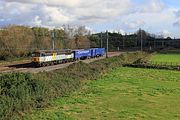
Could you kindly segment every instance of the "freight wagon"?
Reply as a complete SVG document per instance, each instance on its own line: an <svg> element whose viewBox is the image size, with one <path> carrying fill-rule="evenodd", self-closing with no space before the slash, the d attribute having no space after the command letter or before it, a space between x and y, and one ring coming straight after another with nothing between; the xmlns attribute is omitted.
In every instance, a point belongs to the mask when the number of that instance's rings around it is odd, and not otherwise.
<svg viewBox="0 0 180 120"><path fill-rule="evenodd" d="M98 57L105 55L105 48L96 48L95 51L95 56Z"/></svg>
<svg viewBox="0 0 180 120"><path fill-rule="evenodd" d="M91 58L91 49L85 49L87 50L81 49L83 50L73 50L74 54L74 59L77 60L84 59Z"/></svg>

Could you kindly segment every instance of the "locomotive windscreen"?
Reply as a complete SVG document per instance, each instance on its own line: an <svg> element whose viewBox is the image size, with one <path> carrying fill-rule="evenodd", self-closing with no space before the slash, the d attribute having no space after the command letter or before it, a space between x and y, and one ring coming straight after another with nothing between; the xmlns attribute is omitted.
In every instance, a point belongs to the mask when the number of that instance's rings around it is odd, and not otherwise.
<svg viewBox="0 0 180 120"><path fill-rule="evenodd" d="M40 57L40 53L38 52L34 52L33 54L32 52L32 57Z"/></svg>

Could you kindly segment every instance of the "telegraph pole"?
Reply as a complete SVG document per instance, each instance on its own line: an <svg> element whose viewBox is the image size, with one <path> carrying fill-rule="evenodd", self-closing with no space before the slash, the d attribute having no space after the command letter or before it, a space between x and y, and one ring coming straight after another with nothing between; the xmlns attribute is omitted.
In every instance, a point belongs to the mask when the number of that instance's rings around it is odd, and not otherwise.
<svg viewBox="0 0 180 120"><path fill-rule="evenodd" d="M103 47L102 44L102 33L101 31L101 36L100 41L101 39L100 44L101 49Z"/></svg>
<svg viewBox="0 0 180 120"><path fill-rule="evenodd" d="M141 51L143 51L143 44L142 35L142 31L140 27L140 32L141 38L140 36L141 40Z"/></svg>
<svg viewBox="0 0 180 120"><path fill-rule="evenodd" d="M108 43L109 45L108 41L109 43L108 36L108 29L106 32L106 42L107 40L106 44L107 42L106 53L106 58L108 58Z"/></svg>
<svg viewBox="0 0 180 120"><path fill-rule="evenodd" d="M125 42L127 35L127 33L125 33L125 35L123 39L123 50L125 47Z"/></svg>
<svg viewBox="0 0 180 120"><path fill-rule="evenodd" d="M54 49L55 45L54 47L55 41L54 42L55 37L54 30L52 33L52 47L54 51Z"/></svg>
<svg viewBox="0 0 180 120"><path fill-rule="evenodd" d="M62 33L62 38L61 42L62 46L62 49L66 49L63 47L65 46L64 43L64 35Z"/></svg>

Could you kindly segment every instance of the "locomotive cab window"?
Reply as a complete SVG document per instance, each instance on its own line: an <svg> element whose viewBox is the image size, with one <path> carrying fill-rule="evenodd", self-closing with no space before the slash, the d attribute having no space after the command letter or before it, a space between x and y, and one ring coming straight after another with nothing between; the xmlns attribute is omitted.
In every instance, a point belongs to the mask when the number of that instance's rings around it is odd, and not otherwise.
<svg viewBox="0 0 180 120"><path fill-rule="evenodd" d="M41 57L45 57L47 55L43 53L42 52Z"/></svg>
<svg viewBox="0 0 180 120"><path fill-rule="evenodd" d="M36 52L35 51L32 55L32 57L40 57L40 53Z"/></svg>

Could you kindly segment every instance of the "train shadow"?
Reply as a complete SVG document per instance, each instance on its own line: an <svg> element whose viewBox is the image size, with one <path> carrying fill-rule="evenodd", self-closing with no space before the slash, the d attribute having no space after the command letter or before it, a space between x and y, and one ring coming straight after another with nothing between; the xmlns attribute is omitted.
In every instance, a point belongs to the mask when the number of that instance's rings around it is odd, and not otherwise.
<svg viewBox="0 0 180 120"><path fill-rule="evenodd" d="M20 64L10 65L6 67L13 68L35 68L33 64L31 63L21 63L23 64Z"/></svg>

